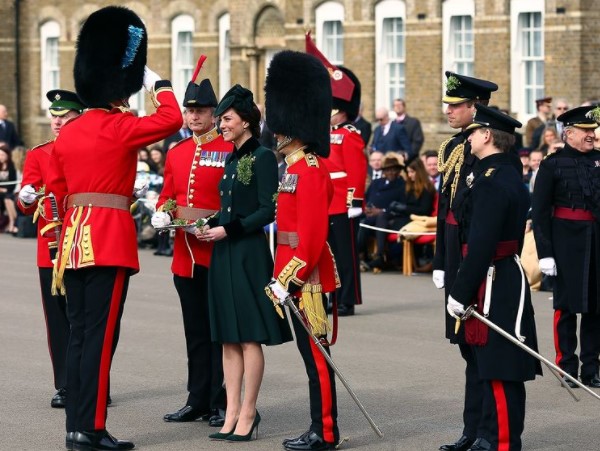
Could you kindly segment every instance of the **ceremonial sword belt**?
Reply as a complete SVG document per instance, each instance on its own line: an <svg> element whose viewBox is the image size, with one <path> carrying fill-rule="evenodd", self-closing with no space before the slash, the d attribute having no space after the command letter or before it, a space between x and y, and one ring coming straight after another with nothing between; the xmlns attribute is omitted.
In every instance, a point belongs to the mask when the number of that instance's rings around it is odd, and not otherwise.
<svg viewBox="0 0 600 451"><path fill-rule="evenodd" d="M554 206L553 216L557 218L562 219L578 221L594 221L595 219L591 211L585 209L564 207L558 206Z"/></svg>
<svg viewBox="0 0 600 451"><path fill-rule="evenodd" d="M205 209L183 206L178 205L174 212L175 216L175 219L179 219L195 221L199 219L208 217L216 213L218 210Z"/></svg>
<svg viewBox="0 0 600 451"><path fill-rule="evenodd" d="M131 203L130 197L116 194L104 193L79 193L68 195L65 202L66 208L87 207L97 207L110 208L129 211Z"/></svg>
<svg viewBox="0 0 600 451"><path fill-rule="evenodd" d="M299 237L296 232L292 232L278 231L277 234L277 245L289 245L293 249L297 248L299 244Z"/></svg>
<svg viewBox="0 0 600 451"><path fill-rule="evenodd" d="M518 267L521 274L521 286L519 304L515 326L515 336L522 342L526 339L521 334L521 326L525 297L526 281L524 272L518 254L518 240L510 240L497 242L495 253L492 258L492 262L511 257L513 257ZM477 305L477 309L484 317L488 317L491 304L492 287L495 277L495 267L493 263L489 267L485 278L478 289L476 301ZM465 337L468 344L477 345L485 345L487 341L488 326L480 322L468 321L465 324ZM468 251L468 245L464 244L462 248L463 257L467 255Z"/></svg>

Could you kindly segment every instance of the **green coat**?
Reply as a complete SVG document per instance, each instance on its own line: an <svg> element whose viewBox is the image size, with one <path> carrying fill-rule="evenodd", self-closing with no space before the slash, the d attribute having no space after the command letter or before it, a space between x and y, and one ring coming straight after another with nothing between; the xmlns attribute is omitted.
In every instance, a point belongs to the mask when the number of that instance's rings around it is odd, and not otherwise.
<svg viewBox="0 0 600 451"><path fill-rule="evenodd" d="M269 345L281 344L292 339L287 319L280 319L263 288L272 280L273 262L264 228L275 219L275 203L273 198L278 189L278 172L276 158L272 151L261 146L256 139L251 138L239 149L235 149L226 161L224 174L219 186L221 197L221 210L208 222L211 227L219 225L224 226L228 237L215 243L209 273L209 305L212 341L223 343L257 342ZM242 165L251 170L249 180L240 179L238 168L240 160L245 161Z"/></svg>

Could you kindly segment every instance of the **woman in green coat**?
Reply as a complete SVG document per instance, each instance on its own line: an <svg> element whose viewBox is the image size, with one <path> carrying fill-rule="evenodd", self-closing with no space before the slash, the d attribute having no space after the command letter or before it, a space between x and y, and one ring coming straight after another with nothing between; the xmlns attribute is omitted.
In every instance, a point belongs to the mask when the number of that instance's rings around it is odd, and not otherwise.
<svg viewBox="0 0 600 451"><path fill-rule="evenodd" d="M234 142L235 149L225 163L225 172L220 184L221 210L196 234L199 239L215 242L209 273L209 306L212 340L223 344L223 365L227 396L227 408L224 426L219 433L211 434L211 438L238 441L248 441L261 419L256 410L256 402L264 370L264 358L261 344L276 345L293 339L287 320L278 316L263 288L272 279L273 261L263 227L274 221L275 211L274 197L278 187L278 172L276 158L271 150L260 146L257 138L260 133L260 113L253 101L252 92L236 84L224 97L214 112L220 119L220 127L224 140ZM242 382L245 378L244 400L241 399Z"/></svg>

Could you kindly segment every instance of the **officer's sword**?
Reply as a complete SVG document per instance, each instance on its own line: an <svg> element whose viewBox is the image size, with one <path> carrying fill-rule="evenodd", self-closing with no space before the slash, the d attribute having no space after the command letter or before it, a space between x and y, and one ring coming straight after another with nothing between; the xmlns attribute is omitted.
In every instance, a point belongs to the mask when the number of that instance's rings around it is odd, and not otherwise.
<svg viewBox="0 0 600 451"><path fill-rule="evenodd" d="M374 432L382 439L384 435L382 432L368 413L352 389L323 346L318 338L311 332L298 308L295 304L292 297L288 296L283 302L292 312L297 318L313 341L330 366L342 383L369 423Z"/></svg>
<svg viewBox="0 0 600 451"><path fill-rule="evenodd" d="M50 202L51 209L53 218L52 217L52 221L59 224L54 228L55 235L56 237L57 249L60 244L61 229L57 203L55 198L54 193L49 193L48 198Z"/></svg>
<svg viewBox="0 0 600 451"><path fill-rule="evenodd" d="M600 396L556 365L520 341L476 311L475 306L471 305L465 311L460 320L464 320L472 316L474 317L516 345L520 348L546 365L550 369L571 381L594 397L600 400Z"/></svg>

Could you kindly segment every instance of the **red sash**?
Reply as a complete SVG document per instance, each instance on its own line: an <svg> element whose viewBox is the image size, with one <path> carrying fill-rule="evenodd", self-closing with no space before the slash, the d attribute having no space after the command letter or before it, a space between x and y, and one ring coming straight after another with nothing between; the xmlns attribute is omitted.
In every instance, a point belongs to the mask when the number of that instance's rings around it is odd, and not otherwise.
<svg viewBox="0 0 600 451"><path fill-rule="evenodd" d="M555 206L554 209L553 216L560 219L563 219L579 221L592 221L595 219L593 215L589 210L581 209L574 209L563 207Z"/></svg>

